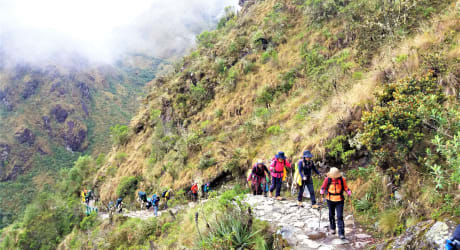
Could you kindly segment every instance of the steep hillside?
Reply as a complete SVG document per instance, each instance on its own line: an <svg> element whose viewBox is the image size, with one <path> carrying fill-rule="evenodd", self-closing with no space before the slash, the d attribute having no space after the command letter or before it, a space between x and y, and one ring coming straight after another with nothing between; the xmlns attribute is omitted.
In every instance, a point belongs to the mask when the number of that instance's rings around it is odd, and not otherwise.
<svg viewBox="0 0 460 250"><path fill-rule="evenodd" d="M161 60L148 58L148 65L138 63L139 66L127 62L116 67L105 65L91 65L82 59L74 58L73 66L58 66L51 64L44 66L25 65L5 66L0 70L0 181L1 217L6 216L4 222L10 221L11 215L18 214L31 194L46 183L53 183L52 177L60 168L68 168L83 153L96 156L107 152L111 144L109 133L110 126L120 123L124 124L128 123L138 106L137 98L141 93L146 83L154 77ZM19 177L20 181L14 181Z"/></svg>
<svg viewBox="0 0 460 250"><path fill-rule="evenodd" d="M198 229L223 228L240 223L252 225L246 235L254 233L255 237L248 248L255 249L283 248L275 243L268 225L256 220L254 229L251 211L239 203L238 195L245 192L238 185L205 205L192 208L177 216L173 215L145 221L116 216L113 223L101 223L95 215L85 217L76 215L79 191L86 187L94 188L104 204L121 196L132 209L137 190L158 193L166 187L176 190L175 205L186 201L184 193L193 181L206 182L232 175L235 182L245 182L244 173L258 157L269 161L277 151L285 151L292 161L297 160L304 149L312 150L324 173L331 165L342 169L354 193L351 204L355 218L387 247L393 237L415 229L420 221L429 219L459 222L460 196L456 188L460 182L459 153L460 124L458 111L460 66L459 0L406 0L398 1L376 0L282 0L239 1L243 6L237 15L229 10L215 31L205 31L197 37L197 48L177 63L170 74L149 83L150 91L129 126L117 126L110 131L114 145L105 158L80 157L72 169L62 172L58 199L43 195L27 212L22 224L8 227L2 233L1 242L5 247L54 246L67 236L60 246L64 248L138 248L157 247L161 249L188 248L227 248L232 242L212 229L202 235ZM56 234L40 232L46 226L56 228ZM198 221L198 213L212 219L210 227L207 221ZM411 248L418 238L412 237L404 247ZM54 211L63 211L74 215L69 219ZM43 239L53 239L50 244Z"/></svg>
<svg viewBox="0 0 460 250"><path fill-rule="evenodd" d="M439 15L444 10L455 9L455 1L404 1L400 6L381 1L327 1L323 3L316 1L248 1L239 14L223 20L216 31L205 32L198 36L199 47L176 65L176 71L167 77L156 80L139 113L131 123L131 136L108 155L108 161L94 179L104 200L116 198L115 190L124 176L141 177L139 189L152 190L167 186L177 189L186 187L194 180L207 181L226 171L238 176L241 170L247 169L254 158L270 158L279 150L284 150L294 160L303 149L313 150L318 160L328 160L329 164L345 165L339 159L333 160L326 146L336 135L355 133L362 127L361 118L362 111L371 110L375 92L389 82L395 82L410 76L422 76L437 67L441 59L448 69L438 73L438 81L447 85L456 93L458 74L458 20L455 11ZM355 150L353 166L365 166L371 162L367 150ZM119 154L126 156L120 162Z"/></svg>

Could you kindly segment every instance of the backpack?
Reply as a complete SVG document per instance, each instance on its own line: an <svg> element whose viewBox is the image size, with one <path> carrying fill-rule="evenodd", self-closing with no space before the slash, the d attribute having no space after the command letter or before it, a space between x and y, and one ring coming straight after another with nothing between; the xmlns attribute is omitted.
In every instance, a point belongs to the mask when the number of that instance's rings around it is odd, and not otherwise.
<svg viewBox="0 0 460 250"><path fill-rule="evenodd" d="M164 191L161 196L163 198L167 197L166 196L167 191Z"/></svg>
<svg viewBox="0 0 460 250"><path fill-rule="evenodd" d="M169 199L170 195L169 189L167 192L166 190L165 197L167 199Z"/></svg>
<svg viewBox="0 0 460 250"><path fill-rule="evenodd" d="M299 165L297 162L295 166L294 182L295 183L299 186L303 185L302 184L302 180L301 176L299 172Z"/></svg>
<svg viewBox="0 0 460 250"><path fill-rule="evenodd" d="M328 181L326 189L326 193L327 192L329 196L340 196L341 200L344 200L343 192L344 192L343 178L341 177L340 177L337 179L340 184L340 188L338 192L336 193L329 192L329 188L332 183L332 178L329 178L328 176Z"/></svg>
<svg viewBox="0 0 460 250"><path fill-rule="evenodd" d="M147 200L146 193L142 191L141 190L138 194L140 199L145 202L147 202Z"/></svg>
<svg viewBox="0 0 460 250"><path fill-rule="evenodd" d="M122 198L118 198L116 202L116 206L120 205L121 204L123 199Z"/></svg>

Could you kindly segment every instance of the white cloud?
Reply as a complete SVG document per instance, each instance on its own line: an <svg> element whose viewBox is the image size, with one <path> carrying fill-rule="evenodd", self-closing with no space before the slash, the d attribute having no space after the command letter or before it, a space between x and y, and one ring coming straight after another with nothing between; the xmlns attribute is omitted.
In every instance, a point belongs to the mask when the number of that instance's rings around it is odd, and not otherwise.
<svg viewBox="0 0 460 250"><path fill-rule="evenodd" d="M207 27L217 16L222 13L225 6L237 6L237 0L106 0L0 0L0 45L10 60L32 62L37 62L64 54L75 53L91 60L109 62L123 53L139 52L157 56L167 55L172 52L181 52L192 44L196 33Z"/></svg>

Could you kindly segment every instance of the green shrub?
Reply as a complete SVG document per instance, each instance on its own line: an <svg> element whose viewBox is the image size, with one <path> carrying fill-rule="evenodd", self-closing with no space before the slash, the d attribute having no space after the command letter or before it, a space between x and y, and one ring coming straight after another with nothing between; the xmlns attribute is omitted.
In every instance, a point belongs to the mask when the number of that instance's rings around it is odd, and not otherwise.
<svg viewBox="0 0 460 250"><path fill-rule="evenodd" d="M127 143L130 135L128 126L124 125L116 124L110 128L111 136L111 137L113 141L116 145L123 145Z"/></svg>
<svg viewBox="0 0 460 250"><path fill-rule="evenodd" d="M296 120L301 121L305 120L305 118L309 116L312 112L319 110L321 107L321 102L320 100L316 100L312 102L309 102L311 103L301 105L297 110L296 116Z"/></svg>
<svg viewBox="0 0 460 250"><path fill-rule="evenodd" d="M348 141L348 139L345 135L341 135L332 139L325 147L326 147L328 156L333 158L336 162L340 163L345 164L347 165L351 159L352 156L355 155L356 151L355 149L352 149Z"/></svg>
<svg viewBox="0 0 460 250"><path fill-rule="evenodd" d="M233 176L239 176L239 175L241 171L241 161L243 157L243 155L241 149L238 148L233 151L230 159L226 162L224 166L224 170L232 173Z"/></svg>
<svg viewBox="0 0 460 250"><path fill-rule="evenodd" d="M217 37L217 33L214 31L205 31L203 32L197 36L197 43L201 46L205 48L213 48L215 41Z"/></svg>
<svg viewBox="0 0 460 250"><path fill-rule="evenodd" d="M81 230L86 231L90 230L91 229L98 224L98 216L96 212L92 212L89 216L84 217L82 221L80 222L79 226Z"/></svg>
<svg viewBox="0 0 460 250"><path fill-rule="evenodd" d="M115 156L115 161L118 166L119 166L124 162L127 157L127 153L123 152L118 152Z"/></svg>
<svg viewBox="0 0 460 250"><path fill-rule="evenodd" d="M208 152L204 154L200 160L198 167L200 169L206 169L217 164L217 161L212 157L212 153L210 152Z"/></svg>
<svg viewBox="0 0 460 250"><path fill-rule="evenodd" d="M269 48L268 50L263 53L262 52L261 58L261 62L264 64L271 60L276 61L278 60L278 54L276 50L272 48Z"/></svg>
<svg viewBox="0 0 460 250"><path fill-rule="evenodd" d="M386 85L382 94L377 94L377 102L372 112L364 112L362 119L364 125L362 137L362 143L370 150L374 153L374 157L377 162L384 167L396 166L407 160L410 154L424 154L416 148L429 136L430 132L427 128L427 121L432 112L444 110L442 103L446 100L435 79L428 75L419 79L414 78L396 83Z"/></svg>
<svg viewBox="0 0 460 250"><path fill-rule="evenodd" d="M116 195L119 197L125 197L130 196L134 194L137 188L138 182L139 182L138 177L134 176L123 176L121 180L117 187L116 191Z"/></svg>
<svg viewBox="0 0 460 250"><path fill-rule="evenodd" d="M216 118L221 118L223 115L223 110L221 109L217 109L216 111L215 109L215 114L214 114Z"/></svg>
<svg viewBox="0 0 460 250"><path fill-rule="evenodd" d="M228 72L225 80L224 83L225 88L229 91L233 91L236 87L238 78L238 72L233 68L231 68Z"/></svg>
<svg viewBox="0 0 460 250"><path fill-rule="evenodd" d="M255 70L256 66L255 63L245 60L242 62L243 68L243 73L246 74L247 74Z"/></svg>
<svg viewBox="0 0 460 250"><path fill-rule="evenodd" d="M276 135L281 133L281 129L279 125L272 125L274 126L269 126L271 127L267 128L267 133L271 135Z"/></svg>
<svg viewBox="0 0 460 250"><path fill-rule="evenodd" d="M227 63L225 59L221 58L217 58L215 62L215 68L216 72L220 74L224 74L228 69L226 65L226 63Z"/></svg>

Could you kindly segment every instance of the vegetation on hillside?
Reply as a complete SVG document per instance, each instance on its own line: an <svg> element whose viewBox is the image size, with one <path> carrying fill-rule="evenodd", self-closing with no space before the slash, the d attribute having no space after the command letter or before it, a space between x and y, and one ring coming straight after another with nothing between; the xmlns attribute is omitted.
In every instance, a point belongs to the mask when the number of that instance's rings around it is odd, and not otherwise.
<svg viewBox="0 0 460 250"><path fill-rule="evenodd" d="M156 79L138 114L128 127L113 126L111 133L115 146L102 163L98 164L97 173L84 181L98 189L103 203L123 195L126 200L133 201L137 190L157 193L168 186L182 194L194 181L206 182L225 174L232 174L238 181L256 158L270 159L276 151L284 150L293 161L305 149L312 150L316 159L345 170L350 188L354 191L353 204L358 220L381 236L396 235L420 220L441 218L458 219L460 203L459 196L452 193L459 181L458 156L459 125L458 104L460 65L457 1L404 0L398 1L370 0L289 0L285 1L265 0L246 5L237 15L228 11L216 30L203 32L197 39L197 48L175 65L175 71L167 76ZM135 219L117 218L112 226L89 220L77 225L61 246L74 248L93 247L110 248L114 246L135 247L159 246L164 248L195 247L220 248L229 244L239 245L242 239L252 248L266 247L261 242L272 242L265 224L250 220L249 210L230 201L239 191L231 195L225 194L203 206L188 210L175 219L167 215L157 220L139 221ZM21 232L21 226L4 230L1 237ZM198 231L194 221L195 211L209 220L199 220ZM238 220L228 220L227 214L239 213ZM238 234L228 234L230 227L238 228ZM203 238L196 241L199 230Z"/></svg>

